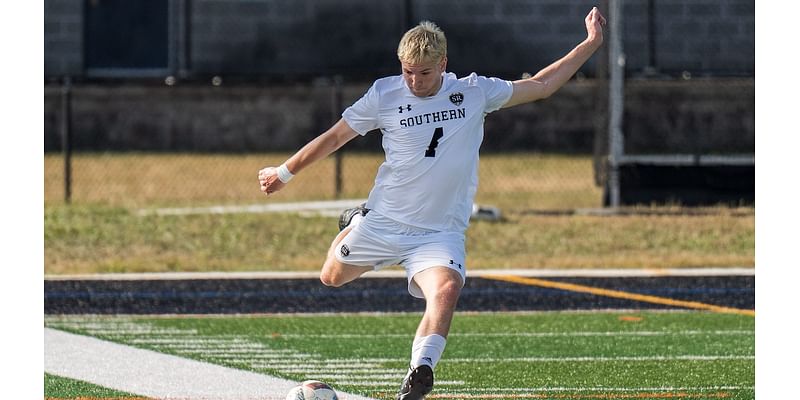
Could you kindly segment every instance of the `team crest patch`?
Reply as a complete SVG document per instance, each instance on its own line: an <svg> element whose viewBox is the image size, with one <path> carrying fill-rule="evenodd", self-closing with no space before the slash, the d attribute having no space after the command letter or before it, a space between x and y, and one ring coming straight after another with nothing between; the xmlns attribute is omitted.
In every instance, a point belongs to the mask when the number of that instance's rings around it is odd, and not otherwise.
<svg viewBox="0 0 800 400"><path fill-rule="evenodd" d="M340 252L343 257L345 257L349 255L350 253L349 247L345 244L343 244L340 249Z"/></svg>
<svg viewBox="0 0 800 400"><path fill-rule="evenodd" d="M449 97L450 101L457 106L461 105L464 99L464 95L460 92L452 93Z"/></svg>

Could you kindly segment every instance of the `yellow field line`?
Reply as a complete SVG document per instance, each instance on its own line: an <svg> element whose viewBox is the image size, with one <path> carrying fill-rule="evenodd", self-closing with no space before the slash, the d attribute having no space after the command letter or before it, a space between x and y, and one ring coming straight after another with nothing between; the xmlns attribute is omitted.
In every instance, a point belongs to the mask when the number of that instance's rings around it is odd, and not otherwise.
<svg viewBox="0 0 800 400"><path fill-rule="evenodd" d="M755 310L740 309L713 305L699 302L678 300L662 297L647 295L593 287L583 285L545 280L536 278L528 278L509 275L484 275L483 278L534 286L586 293L602 296L647 302L657 304L705 310L721 313L727 313L751 316L755 316Z"/></svg>

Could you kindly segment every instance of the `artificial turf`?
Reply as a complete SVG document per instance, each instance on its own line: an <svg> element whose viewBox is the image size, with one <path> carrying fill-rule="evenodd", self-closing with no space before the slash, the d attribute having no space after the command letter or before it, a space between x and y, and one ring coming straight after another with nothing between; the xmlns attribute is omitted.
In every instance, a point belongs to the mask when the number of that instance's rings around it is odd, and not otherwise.
<svg viewBox="0 0 800 400"><path fill-rule="evenodd" d="M635 311L637 312L598 312L470 313L459 313L455 317L444 355L436 370L437 386L431 398L469 398L502 399L535 398L634 398L641 399L674 398L714 398L755 399L755 319L750 316L691 311L673 312ZM53 327L186 357L296 380L313 379L325 380L340 390L378 398L392 398L407 365L412 341L419 314L369 314L135 317L47 317L46 325Z"/></svg>

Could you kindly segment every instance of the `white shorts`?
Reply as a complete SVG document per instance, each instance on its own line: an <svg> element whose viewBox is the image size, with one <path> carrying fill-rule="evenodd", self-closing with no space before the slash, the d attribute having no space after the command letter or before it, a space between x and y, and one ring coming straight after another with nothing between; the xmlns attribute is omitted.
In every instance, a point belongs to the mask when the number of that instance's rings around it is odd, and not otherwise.
<svg viewBox="0 0 800 400"><path fill-rule="evenodd" d="M376 271L394 265L400 265L405 268L408 282L408 290L411 295L418 298L424 298L422 291L413 280L414 275L431 267L442 266L453 269L460 274L463 286L465 279L465 235L459 232L439 232L406 225L389 219L372 210L341 241L335 248L335 257L342 263L358 266L372 266Z"/></svg>

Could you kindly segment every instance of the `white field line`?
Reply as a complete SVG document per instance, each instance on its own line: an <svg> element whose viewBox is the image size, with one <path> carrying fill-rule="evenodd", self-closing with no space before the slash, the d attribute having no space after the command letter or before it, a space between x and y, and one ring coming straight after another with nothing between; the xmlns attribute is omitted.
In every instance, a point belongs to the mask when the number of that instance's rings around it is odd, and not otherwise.
<svg viewBox="0 0 800 400"><path fill-rule="evenodd" d="M717 330L713 331L692 330L688 331L636 331L622 332L618 331L574 332L522 332L478 333L450 333L447 337L476 337L480 338L501 337L595 337L611 337L640 336L644 337L655 336L689 336L700 335L721 336L725 335L732 336L751 336L755 335L755 331L741 330ZM409 338L409 334L295 334L282 334L280 338L297 339L371 339L394 338Z"/></svg>
<svg viewBox="0 0 800 400"><path fill-rule="evenodd" d="M197 345L208 346L227 345L235 345L239 344L246 345L251 345L253 344L244 339L240 339L236 338L234 339L196 338L148 338L144 339L133 339L129 342L136 344L172 345L178 346L181 345Z"/></svg>
<svg viewBox="0 0 800 400"><path fill-rule="evenodd" d="M708 386L704 387L659 387L625 388L604 387L590 388L547 387L514 389L504 388L491 388L469 389L465 391L443 388L430 398L445 399L470 399L531 398L547 398L551 395L560 398L565 395L560 393L566 392L571 393L566 396L583 396L576 393L590 395L597 393L598 398L612 398L616 397L637 398L649 398L653 396L660 398L678 398L677 393L692 393L715 398L729 397L729 393L718 393L726 391L755 390L755 386Z"/></svg>
<svg viewBox="0 0 800 400"><path fill-rule="evenodd" d="M399 386L399 381L395 379L390 381L388 380L381 381L379 380L354 380L338 381L339 384L362 387L368 388L383 387L390 386L394 388L395 386ZM448 380L442 381L435 381L435 387L448 386L462 386L466 383L464 381Z"/></svg>
<svg viewBox="0 0 800 400"><path fill-rule="evenodd" d="M311 360L312 356L308 354L297 352L299 353L285 354L253 354L249 355L231 354L220 354L208 355L216 359L231 362L242 362L242 360L246 360L246 362L255 362L259 361L267 363L271 361L288 359L295 364L299 360ZM207 355L202 353L198 353L198 355Z"/></svg>
<svg viewBox="0 0 800 400"><path fill-rule="evenodd" d="M466 358L442 358L441 363L474 363L478 362L485 363L514 362L611 362L626 361L635 362L658 361L713 361L736 360L755 360L755 355L678 355L660 356L615 356L611 357L599 356L555 357L519 357L497 358L482 357ZM392 363L407 362L407 359L401 358L366 358L362 359L333 359L327 361L334 362L354 362L377 363Z"/></svg>
<svg viewBox="0 0 800 400"><path fill-rule="evenodd" d="M468 363L479 362L578 362L620 362L618 361L633 362L662 361L713 361L736 360L754 360L756 356L744 355L680 355L676 356L625 356L603 357L588 356L584 357L533 357L489 358L457 358L446 360L452 362Z"/></svg>
<svg viewBox="0 0 800 400"><path fill-rule="evenodd" d="M467 270L467 277L474 277L478 278L488 275L509 275L532 278L563 277L670 277L705 276L755 276L755 269L751 267L731 267L644 269L507 269L485 270ZM318 271L306 272L174 272L152 273L118 273L96 274L56 275L46 275L44 280L183 280L206 279L299 279L306 278L311 279L320 277ZM368 278L405 278L405 271L398 269L390 269L379 271L371 271L366 273L361 277Z"/></svg>
<svg viewBox="0 0 800 400"><path fill-rule="evenodd" d="M622 388L616 387L547 387L525 388L474 388L467 390L472 393L483 392L495 393L506 392L528 393L541 392L659 392L696 391L742 390L754 390L755 386L701 386L693 387L685 386L679 387L665 386L663 387L641 387L637 388L629 387Z"/></svg>
<svg viewBox="0 0 800 400"><path fill-rule="evenodd" d="M234 205L222 206L198 207L174 208L142 209L138 211L138 215L142 216L155 215L184 215L207 214L254 213L262 213L293 212L312 215L338 216L344 209L353 207L366 201L366 199L345 199L341 200L300 202L269 203L241 206Z"/></svg>
<svg viewBox="0 0 800 400"><path fill-rule="evenodd" d="M68 333L44 327L44 371L52 374L89 382L110 388L157 399L174 400L281 400L297 382L197 361L105 341L90 337ZM369 398L340 392L340 399L365 400Z"/></svg>
<svg viewBox="0 0 800 400"><path fill-rule="evenodd" d="M190 354L206 355L210 356L215 355L232 355L241 356L241 354L251 354L255 351L252 349L216 349L194 348L186 349L179 350L183 353ZM294 353L281 353L277 352L273 353L267 348L262 348L258 351L262 351L268 354L275 354L280 357L291 357ZM308 357L307 353L305 356Z"/></svg>
<svg viewBox="0 0 800 400"><path fill-rule="evenodd" d="M340 370L342 369L333 370L330 368L314 368L290 367L281 369L282 372L290 372L295 373L310 374L317 378L326 377L330 378L335 376L337 380L340 379L353 378L354 376L371 377L380 376L384 378L389 378L394 379L396 383L400 383L405 373L405 371L401 369L360 369Z"/></svg>
<svg viewBox="0 0 800 400"><path fill-rule="evenodd" d="M298 372L310 370L317 371L362 371L366 372L381 371L396 372L401 374L406 372L406 368L400 369L380 369L382 364L370 363L348 362L327 362L327 360L320 361L308 359L299 364L296 360L269 362L264 362L257 360L244 360L244 363L248 361L253 362L252 366L255 368L279 368L283 371L290 372Z"/></svg>

